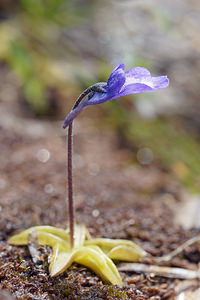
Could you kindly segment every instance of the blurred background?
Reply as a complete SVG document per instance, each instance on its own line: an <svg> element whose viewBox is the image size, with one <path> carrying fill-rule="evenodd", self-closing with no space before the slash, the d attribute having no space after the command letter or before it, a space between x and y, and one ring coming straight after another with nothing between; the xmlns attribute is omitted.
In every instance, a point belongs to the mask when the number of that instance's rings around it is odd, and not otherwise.
<svg viewBox="0 0 200 300"><path fill-rule="evenodd" d="M64 118L81 91L90 85L99 81L106 81L113 67L120 62L124 62L127 69L136 66L143 66L148 68L154 76L167 75L170 80L169 88L153 93L144 93L109 102L99 106L87 108L80 116L80 120L88 119L95 126L102 126L103 130L111 130L117 135L119 147L128 148L131 152L130 164L143 166L154 165L163 170L170 173L190 191L199 193L200 187L200 83L200 41L199 37L200 25L200 2L196 0L169 0L165 2L157 0L79 0L75 1L65 0L0 0L0 126L15 128L25 120L41 122L55 122Z"/></svg>

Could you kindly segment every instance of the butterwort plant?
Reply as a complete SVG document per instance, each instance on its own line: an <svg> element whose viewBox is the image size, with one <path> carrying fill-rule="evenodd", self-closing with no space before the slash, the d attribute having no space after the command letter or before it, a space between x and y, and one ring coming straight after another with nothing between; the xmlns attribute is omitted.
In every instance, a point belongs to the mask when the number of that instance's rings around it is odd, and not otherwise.
<svg viewBox="0 0 200 300"><path fill-rule="evenodd" d="M91 269L105 281L122 286L122 281L119 273L115 265L112 260L137 261L147 254L143 249L131 241L118 239L92 238L84 225L79 225L75 224L72 176L72 127L73 121L86 106L99 104L127 95L145 92L151 92L168 87L169 81L167 76L152 77L150 73L147 69L140 67L133 68L125 72L124 69L124 64L119 64L113 70L107 82L99 82L87 88L77 99L71 111L67 116L63 125L64 129L68 127L68 134L67 138L68 148L68 200L69 222L69 227L65 230L50 226L38 226L32 227L10 238L8 243L18 245L25 245L30 244L31 237L36 234L38 239L38 243L42 245L48 245L52 247L52 253L50 257L49 271L51 276L59 275L63 272L74 262L84 265Z"/></svg>

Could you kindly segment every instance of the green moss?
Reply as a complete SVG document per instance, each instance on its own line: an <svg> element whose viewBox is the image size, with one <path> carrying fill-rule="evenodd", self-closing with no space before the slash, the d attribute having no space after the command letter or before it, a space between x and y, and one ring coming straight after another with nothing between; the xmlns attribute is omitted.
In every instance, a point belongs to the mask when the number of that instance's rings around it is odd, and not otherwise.
<svg viewBox="0 0 200 300"><path fill-rule="evenodd" d="M113 285L107 286L107 285L102 288L98 286L89 287L84 290L79 283L64 283L56 282L56 279L54 279L54 283L52 287L48 286L44 286L44 290L49 294L51 294L51 289L54 295L56 295L56 299L64 299L64 297L68 297L65 299L72 299L70 300L76 299L80 300L95 299L101 300L106 299L114 300L115 299L120 299L124 300L129 299L128 296L127 292L122 290L123 289Z"/></svg>
<svg viewBox="0 0 200 300"><path fill-rule="evenodd" d="M107 296L113 297L113 299L120 299L124 300L129 299L127 294L124 290L123 292L122 289L116 286L112 286L114 285L111 286L107 286Z"/></svg>

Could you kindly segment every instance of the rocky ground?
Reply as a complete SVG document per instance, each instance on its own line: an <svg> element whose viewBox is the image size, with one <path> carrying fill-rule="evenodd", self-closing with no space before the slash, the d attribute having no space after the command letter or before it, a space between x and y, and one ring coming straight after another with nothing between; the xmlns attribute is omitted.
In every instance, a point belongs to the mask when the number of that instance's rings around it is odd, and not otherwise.
<svg viewBox="0 0 200 300"><path fill-rule="evenodd" d="M13 117L1 124L0 133L0 188L1 192L0 199L0 290L1 299L141 299L179 299L180 294L185 289L197 289L198 285L197 281L183 281L139 273L121 272L124 284L123 288L105 284L93 272L82 266L74 264L63 274L55 278L50 278L48 271L47 253L51 250L44 247L40 249L44 259L43 264L39 266L34 265L27 247L17 247L8 245L7 239L15 233L31 226L46 224L66 228L67 224L66 193L66 140L64 134L60 128L61 124L21 119L17 119ZM199 234L198 230L194 228L186 229L176 223L176 214L177 208L187 196L183 188L176 182L171 174L161 170L155 165L145 167L130 165L130 154L128 150L119 148L117 139L113 132L95 127L86 120L82 119L74 124L74 177L76 212L77 221L86 225L93 237L123 238L135 241L149 253L149 257L139 262L149 264L155 264L155 258L169 253L189 239ZM200 259L200 251L199 244L195 243L170 260L167 265L173 267L183 267L189 269L196 270Z"/></svg>

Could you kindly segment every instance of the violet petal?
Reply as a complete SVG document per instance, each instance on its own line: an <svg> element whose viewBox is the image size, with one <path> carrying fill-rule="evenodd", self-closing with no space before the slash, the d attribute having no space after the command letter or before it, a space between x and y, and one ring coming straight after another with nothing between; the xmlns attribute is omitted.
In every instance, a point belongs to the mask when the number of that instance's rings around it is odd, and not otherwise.
<svg viewBox="0 0 200 300"><path fill-rule="evenodd" d="M87 97L85 101L84 101L76 108L71 111L66 118L64 122L63 128L66 128L70 122L72 122L75 117L80 113L85 106L99 104L122 96L144 92L149 92L165 88L169 85L169 81L167 76L152 77L150 72L146 69L142 67L136 67L124 72L124 64L120 64L115 67L110 76L107 82L107 86L105 87L106 91L102 93L98 92L95 92L92 97Z"/></svg>

